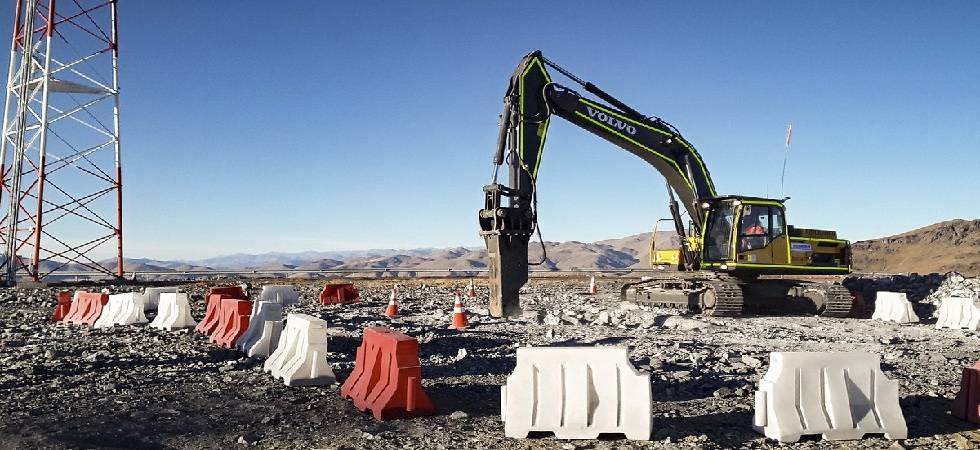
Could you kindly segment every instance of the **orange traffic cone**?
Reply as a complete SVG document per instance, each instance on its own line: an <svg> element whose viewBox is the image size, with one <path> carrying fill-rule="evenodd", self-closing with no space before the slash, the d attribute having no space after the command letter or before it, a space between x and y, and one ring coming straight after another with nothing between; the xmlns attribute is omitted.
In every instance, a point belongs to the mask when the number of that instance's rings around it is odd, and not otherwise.
<svg viewBox="0 0 980 450"><path fill-rule="evenodd" d="M467 291L467 297L473 299L471 298L476 298L476 293L475 286L472 280L471 280L468 286Z"/></svg>
<svg viewBox="0 0 980 450"><path fill-rule="evenodd" d="M394 317L398 315L397 290L397 286L391 290L389 302L385 311L385 315L389 317Z"/></svg>
<svg viewBox="0 0 980 450"><path fill-rule="evenodd" d="M460 292L457 290L455 294L455 299L452 318L452 324L447 328L461 330L468 328L468 322L466 313L462 303Z"/></svg>
<svg viewBox="0 0 980 450"><path fill-rule="evenodd" d="M589 294L596 295L598 290L594 275L590 280L589 287Z"/></svg>

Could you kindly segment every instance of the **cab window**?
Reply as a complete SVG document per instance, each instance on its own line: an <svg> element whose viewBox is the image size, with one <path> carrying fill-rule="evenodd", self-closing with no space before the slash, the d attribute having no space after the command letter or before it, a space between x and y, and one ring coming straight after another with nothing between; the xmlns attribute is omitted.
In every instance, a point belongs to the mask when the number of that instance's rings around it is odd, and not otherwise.
<svg viewBox="0 0 980 450"><path fill-rule="evenodd" d="M757 205L744 205L740 222L738 248L738 252L760 249L766 247L775 239L785 234L786 228L783 209L777 206Z"/></svg>
<svg viewBox="0 0 980 450"><path fill-rule="evenodd" d="M770 212L771 224L770 234L772 239L782 236L785 232L785 226L784 213L781 207L769 207Z"/></svg>
<svg viewBox="0 0 980 450"><path fill-rule="evenodd" d="M733 234L732 225L734 221L734 208L729 204L723 204L710 212L708 219L705 236L705 260L712 261L725 261L731 258L730 254L732 234Z"/></svg>
<svg viewBox="0 0 980 450"><path fill-rule="evenodd" d="M768 206L750 205L744 205L742 208L742 214L739 229L739 251L744 251L760 249L765 247L770 241L770 211Z"/></svg>

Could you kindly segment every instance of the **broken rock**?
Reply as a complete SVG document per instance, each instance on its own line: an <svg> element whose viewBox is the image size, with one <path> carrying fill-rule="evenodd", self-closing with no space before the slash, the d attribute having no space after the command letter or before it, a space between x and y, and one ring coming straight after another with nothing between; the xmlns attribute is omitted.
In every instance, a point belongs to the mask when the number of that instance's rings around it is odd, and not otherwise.
<svg viewBox="0 0 980 450"><path fill-rule="evenodd" d="M592 323L599 325L611 325L611 320L610 313L604 310L599 312L594 322Z"/></svg>
<svg viewBox="0 0 980 450"><path fill-rule="evenodd" d="M747 355L743 355L740 360L746 365L750 367L755 368L761 367L762 363L760 359Z"/></svg>
<svg viewBox="0 0 980 450"><path fill-rule="evenodd" d="M541 324L543 320L542 312L540 310L528 309L524 309L522 313L522 319L530 323Z"/></svg>
<svg viewBox="0 0 980 450"><path fill-rule="evenodd" d="M662 325L664 328L681 330L682 331L707 330L712 328L715 326L708 323L693 319L686 318L678 316L670 316L665 319Z"/></svg>

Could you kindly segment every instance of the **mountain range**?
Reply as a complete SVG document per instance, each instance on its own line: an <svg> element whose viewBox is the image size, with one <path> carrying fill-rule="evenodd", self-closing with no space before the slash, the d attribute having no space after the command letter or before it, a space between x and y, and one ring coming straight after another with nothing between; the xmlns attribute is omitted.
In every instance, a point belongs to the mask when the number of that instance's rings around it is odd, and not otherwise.
<svg viewBox="0 0 980 450"><path fill-rule="evenodd" d="M197 260L172 261L143 258L125 260L125 272L176 272L206 270L259 270L266 271L346 269L379 269L379 273L389 268L450 269L461 271L486 268L487 251L481 248L453 247L455 248L378 249L358 251L343 251L247 254L236 254ZM956 271L969 275L980 275L980 219L945 221L897 235L852 243L855 270L866 272L917 272L922 273ZM603 269L648 268L650 232L589 243L574 241L544 243L546 258L542 258L541 245L533 240L529 246L529 261L542 261L541 269ZM659 231L657 237L659 247L675 236L672 232ZM85 271L84 267L69 265L62 270ZM114 259L99 262L106 267L114 266ZM47 265L41 271L47 270L53 266Z"/></svg>

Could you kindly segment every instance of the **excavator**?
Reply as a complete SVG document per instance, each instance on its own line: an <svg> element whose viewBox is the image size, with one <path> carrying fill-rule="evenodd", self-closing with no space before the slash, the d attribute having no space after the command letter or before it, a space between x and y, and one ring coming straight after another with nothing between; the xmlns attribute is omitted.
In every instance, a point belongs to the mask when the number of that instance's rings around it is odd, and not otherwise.
<svg viewBox="0 0 980 450"><path fill-rule="evenodd" d="M512 317L521 313L519 293L528 280L528 244L537 229L537 179L551 118L558 116L645 160L665 178L671 217L680 246L671 260L678 270L662 271L623 286L620 297L625 301L692 310L711 316L739 316L748 311L773 312L784 308L833 317L847 317L855 301L845 287L814 275L841 275L851 273L850 245L833 231L798 228L786 223L785 202L789 200L737 195L719 195L701 155L677 129L658 117L644 115L596 86L579 78L535 51L523 57L512 75L504 99L494 159L492 182L483 187L485 202L478 215L481 232L488 250L491 316ZM549 68L568 78L596 98L589 98L552 80ZM506 163L509 171L506 183L498 182L499 167ZM665 253L655 247L656 235L651 237L651 257Z"/></svg>

